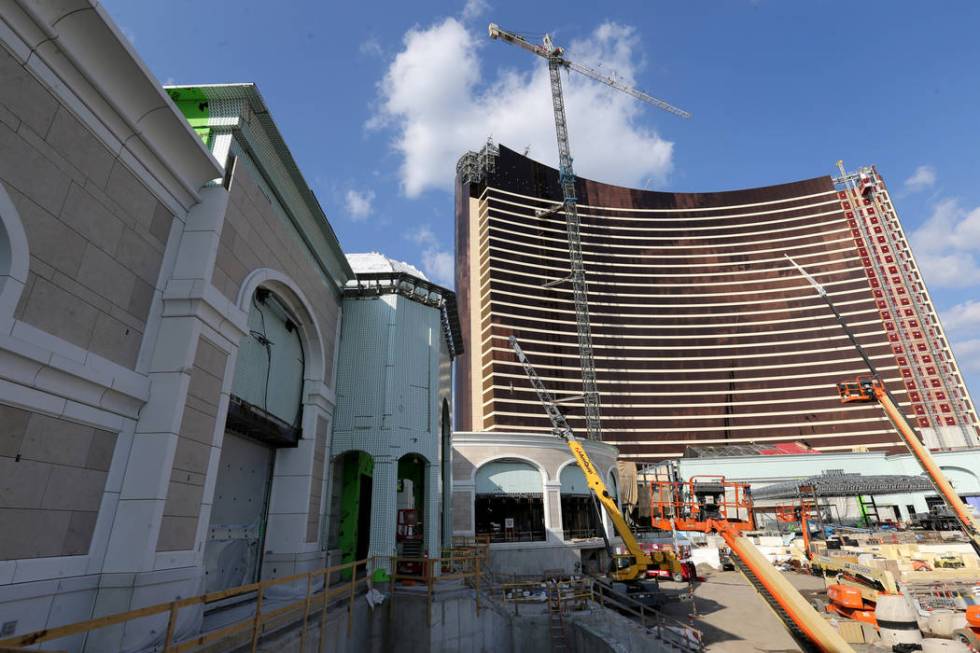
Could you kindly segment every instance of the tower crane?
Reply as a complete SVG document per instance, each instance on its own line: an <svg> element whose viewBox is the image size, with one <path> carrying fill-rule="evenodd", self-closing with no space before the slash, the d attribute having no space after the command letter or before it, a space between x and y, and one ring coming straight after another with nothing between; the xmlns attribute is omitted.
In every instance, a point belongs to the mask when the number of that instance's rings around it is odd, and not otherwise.
<svg viewBox="0 0 980 653"><path fill-rule="evenodd" d="M545 36L542 45L531 43L518 34L506 31L492 22L489 26L489 37L516 45L545 59L548 63L559 155L559 179L563 195L562 203L540 215L552 214L562 210L565 216L570 262L570 273L566 280L570 280L573 291L583 387L587 437L601 441L600 411L589 314L586 279L585 279L575 185L576 179L573 169L560 73L562 69L575 71L647 103L684 118L691 117L687 112L587 66L572 61L566 58L564 49L553 44L549 34Z"/></svg>

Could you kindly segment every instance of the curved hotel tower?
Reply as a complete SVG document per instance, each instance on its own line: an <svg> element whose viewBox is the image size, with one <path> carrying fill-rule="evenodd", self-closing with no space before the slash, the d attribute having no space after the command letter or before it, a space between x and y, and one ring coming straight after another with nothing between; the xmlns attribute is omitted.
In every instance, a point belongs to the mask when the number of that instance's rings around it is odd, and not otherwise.
<svg viewBox="0 0 980 653"><path fill-rule="evenodd" d="M902 445L876 404L839 404L834 384L867 372L824 302L783 256L788 253L826 288L900 403L933 449L978 444L978 419L883 182L873 167L856 174L835 179L828 176L760 188L710 193L673 193L636 190L579 179L578 200L605 442L618 446L622 459L644 463L682 454L687 445L803 443L816 450L891 449ZM568 251L562 212L538 215L562 201L557 171L506 148L490 146L460 159L457 181L457 288L464 336L471 345L459 362L457 430L546 434L551 426L506 343L515 333L546 384L561 399L573 428L584 433L580 374L572 293L568 283L546 284L568 275Z"/></svg>

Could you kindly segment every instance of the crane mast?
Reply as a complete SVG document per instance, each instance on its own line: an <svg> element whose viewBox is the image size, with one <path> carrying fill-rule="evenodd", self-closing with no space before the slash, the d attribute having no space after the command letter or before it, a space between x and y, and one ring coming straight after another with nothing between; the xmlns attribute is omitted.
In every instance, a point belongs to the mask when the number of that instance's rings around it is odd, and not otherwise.
<svg viewBox="0 0 980 653"><path fill-rule="evenodd" d="M584 268L580 230L580 220L577 212L576 181L568 134L568 128L560 73L562 68L573 70L637 98L683 117L691 117L688 113L583 65L572 62L565 57L563 49L554 45L549 35L544 36L543 45L533 44L519 35L506 31L491 22L488 33L492 39L499 39L518 46L546 59L548 64L559 157L559 180L562 191L562 203L560 207L565 216L570 265L569 280L572 286L583 389L587 438L601 441L600 405L592 342L591 326L588 303L588 291ZM558 212L556 207L550 212Z"/></svg>

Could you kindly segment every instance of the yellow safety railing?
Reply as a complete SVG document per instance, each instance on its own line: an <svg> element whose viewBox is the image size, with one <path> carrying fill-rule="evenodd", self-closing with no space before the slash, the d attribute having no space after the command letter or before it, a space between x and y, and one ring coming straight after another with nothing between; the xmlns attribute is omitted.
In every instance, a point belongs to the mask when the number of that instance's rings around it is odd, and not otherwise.
<svg viewBox="0 0 980 653"><path fill-rule="evenodd" d="M480 594L486 558L485 553L464 550L462 551L450 551L450 555L438 558L420 557L413 558L405 557L390 557L392 572L389 579L390 599L393 611L397 594L396 585L424 587L427 605L427 624L431 626L433 594L439 585L455 581L461 581L475 590L475 604L477 616L480 611Z"/></svg>
<svg viewBox="0 0 980 653"><path fill-rule="evenodd" d="M125 612L0 640L0 650L15 650L78 635L140 619L166 615L167 624L162 653L183 653L211 645L226 638L237 637L254 653L262 635L301 619L300 650L306 650L309 627L318 623L320 636L316 651L323 651L327 616L330 608L347 604L347 635L351 633L355 599L370 583L368 570L376 568L381 557L365 559L149 606ZM479 614L479 593L488 550L487 542L475 541L460 547L444 549L442 558L416 558L394 557L386 558L391 564L390 586L392 600L396 584L425 584L430 624L433 592L439 583L461 580L476 591L476 609ZM236 598L256 603L254 614L228 625L174 642L181 609L197 606L209 606ZM268 610L269 589L287 584L306 585L303 596ZM311 622L311 616L318 611L317 622Z"/></svg>
<svg viewBox="0 0 980 653"><path fill-rule="evenodd" d="M249 633L250 650L254 653L265 624L291 612L302 612L303 625L301 647L305 646L309 617L312 610L320 610L320 639L318 650L322 650L327 609L335 603L346 601L348 612L348 635L352 625L353 603L359 587L367 582L367 574L358 575L358 569L367 569L368 559L249 584L233 588L159 604L125 612L18 636L0 641L0 647L17 649L67 637L83 634L106 627L156 615L168 614L167 626L163 647L164 653L180 653L211 644L228 637ZM250 594L255 596L255 613L247 618L209 632L199 634L180 642L174 641L180 610L188 607L212 604L236 597L250 598ZM305 597L264 612L262 602L271 587L304 581L306 585ZM332 576L345 571L350 572L350 580L331 584ZM321 578L324 582L322 591L314 592Z"/></svg>

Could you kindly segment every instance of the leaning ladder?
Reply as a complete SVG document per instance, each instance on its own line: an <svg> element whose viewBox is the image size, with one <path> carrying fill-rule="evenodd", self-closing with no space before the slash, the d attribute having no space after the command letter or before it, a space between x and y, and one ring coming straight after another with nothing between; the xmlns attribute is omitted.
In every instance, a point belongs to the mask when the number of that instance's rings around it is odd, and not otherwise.
<svg viewBox="0 0 980 653"><path fill-rule="evenodd" d="M549 621L549 630L551 645L552 652L563 652L568 650L565 632L561 601L561 593L558 581L554 580L549 584L548 595Z"/></svg>

